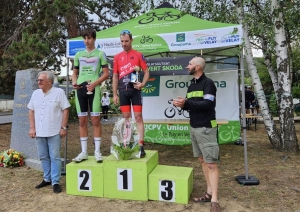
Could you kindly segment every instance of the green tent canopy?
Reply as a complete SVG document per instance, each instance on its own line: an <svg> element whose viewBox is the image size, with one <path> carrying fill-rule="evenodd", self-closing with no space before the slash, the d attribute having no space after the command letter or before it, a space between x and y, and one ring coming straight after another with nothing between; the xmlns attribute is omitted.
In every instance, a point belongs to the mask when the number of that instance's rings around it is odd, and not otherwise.
<svg viewBox="0 0 300 212"><path fill-rule="evenodd" d="M146 57L159 54L176 52L177 56L179 54L192 53L198 55L210 52L213 53L218 48L217 50L226 49L230 49L239 45L242 43L242 25L231 24L214 22L200 19L187 14L182 14L182 12L174 8L160 6L160 7L138 17L104 30L97 33L96 47L104 51L108 57L112 57L123 50L121 45L119 36L121 31L127 29L132 33L134 39L133 44L134 49L142 52ZM67 58L73 58L77 52L85 49L82 37L67 40ZM225 54L230 55L230 51L227 50ZM231 56L236 56L237 52L235 51Z"/></svg>

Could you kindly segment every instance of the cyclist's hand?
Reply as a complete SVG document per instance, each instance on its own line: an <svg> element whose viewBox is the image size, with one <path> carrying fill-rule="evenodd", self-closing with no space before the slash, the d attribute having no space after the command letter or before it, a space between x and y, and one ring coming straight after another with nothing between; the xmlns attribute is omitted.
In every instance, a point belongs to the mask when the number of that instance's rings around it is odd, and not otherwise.
<svg viewBox="0 0 300 212"><path fill-rule="evenodd" d="M93 91L95 89L96 85L94 83L90 83L92 84L89 84L86 86L88 91Z"/></svg>
<svg viewBox="0 0 300 212"><path fill-rule="evenodd" d="M137 82L134 84L134 88L138 90L140 90L144 87L143 83L139 82Z"/></svg>
<svg viewBox="0 0 300 212"><path fill-rule="evenodd" d="M78 89L82 87L83 86L81 86L76 83L73 83L75 84L71 84L73 85L73 89Z"/></svg>
<svg viewBox="0 0 300 212"><path fill-rule="evenodd" d="M119 97L117 96L113 96L114 105L115 103L117 105L119 101Z"/></svg>

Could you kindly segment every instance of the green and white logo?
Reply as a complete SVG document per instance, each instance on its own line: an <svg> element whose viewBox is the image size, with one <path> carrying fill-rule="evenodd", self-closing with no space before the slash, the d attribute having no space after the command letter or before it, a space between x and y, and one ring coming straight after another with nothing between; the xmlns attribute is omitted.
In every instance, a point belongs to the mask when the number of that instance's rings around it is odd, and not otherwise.
<svg viewBox="0 0 300 212"><path fill-rule="evenodd" d="M160 76L153 76L155 77L150 77L144 88L142 88L142 95L145 96L159 96L160 84Z"/></svg>

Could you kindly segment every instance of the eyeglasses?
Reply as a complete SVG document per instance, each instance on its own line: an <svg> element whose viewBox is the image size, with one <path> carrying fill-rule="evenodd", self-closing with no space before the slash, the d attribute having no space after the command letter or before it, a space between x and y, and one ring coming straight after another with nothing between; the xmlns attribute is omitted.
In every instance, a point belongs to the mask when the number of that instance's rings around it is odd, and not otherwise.
<svg viewBox="0 0 300 212"><path fill-rule="evenodd" d="M39 82L43 82L45 80L43 79L39 79L35 81Z"/></svg>
<svg viewBox="0 0 300 212"><path fill-rule="evenodd" d="M128 30L122 30L120 33L120 35L125 34L130 34L132 33Z"/></svg>

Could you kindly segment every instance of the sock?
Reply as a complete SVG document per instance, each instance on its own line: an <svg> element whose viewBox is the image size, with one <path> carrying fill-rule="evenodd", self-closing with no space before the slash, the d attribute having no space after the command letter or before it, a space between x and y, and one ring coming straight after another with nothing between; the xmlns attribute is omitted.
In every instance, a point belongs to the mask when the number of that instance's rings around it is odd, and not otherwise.
<svg viewBox="0 0 300 212"><path fill-rule="evenodd" d="M95 152L100 152L101 141L101 137L94 137L95 148Z"/></svg>
<svg viewBox="0 0 300 212"><path fill-rule="evenodd" d="M81 146L82 150L82 152L87 154L87 143L88 137L80 137Z"/></svg>
<svg viewBox="0 0 300 212"><path fill-rule="evenodd" d="M143 146L144 145L144 141L142 140L140 140L139 143L140 146Z"/></svg>

